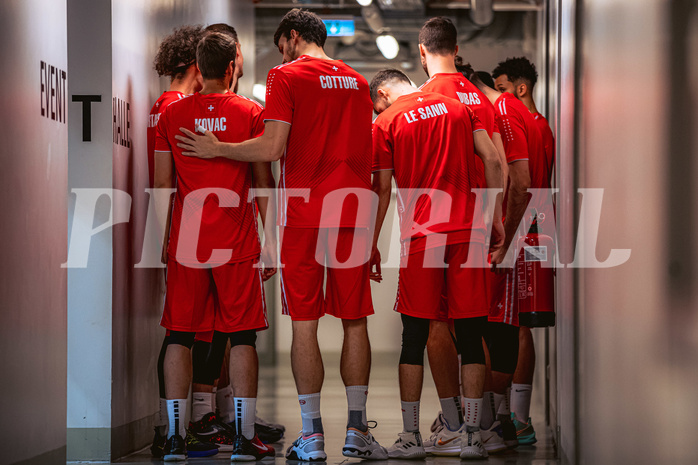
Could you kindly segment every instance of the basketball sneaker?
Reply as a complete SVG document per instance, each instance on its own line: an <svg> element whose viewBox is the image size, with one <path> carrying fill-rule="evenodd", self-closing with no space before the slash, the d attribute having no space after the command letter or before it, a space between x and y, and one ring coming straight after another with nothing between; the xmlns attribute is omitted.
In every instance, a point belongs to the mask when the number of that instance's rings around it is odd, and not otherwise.
<svg viewBox="0 0 698 465"><path fill-rule="evenodd" d="M481 437L485 448L489 454L496 454L507 450L508 448L503 439L501 423L496 420L488 430L481 429Z"/></svg>
<svg viewBox="0 0 698 465"><path fill-rule="evenodd" d="M163 460L167 462L174 461L185 461L187 457L187 453L185 440L179 435L175 435L168 438L164 447L163 452Z"/></svg>
<svg viewBox="0 0 698 465"><path fill-rule="evenodd" d="M186 449L188 458L203 457L210 457L217 454L219 450L216 445L199 441L197 437L189 431L187 431L186 442Z"/></svg>
<svg viewBox="0 0 698 465"><path fill-rule="evenodd" d="M267 444L277 442L283 438L285 430L284 426L279 424L275 424L267 422L257 416L255 419L255 431L261 441Z"/></svg>
<svg viewBox="0 0 698 465"><path fill-rule="evenodd" d="M387 449L388 456L391 458L404 459L424 459L426 456L426 452L422 442L421 436L419 432L406 432L404 431L398 434L398 438L393 445Z"/></svg>
<svg viewBox="0 0 698 465"><path fill-rule="evenodd" d="M428 440L424 442L424 447L427 453L438 456L459 456L461 451L461 434L460 430L451 431L443 422L436 430Z"/></svg>
<svg viewBox="0 0 698 465"><path fill-rule="evenodd" d="M247 439L244 435L240 434L234 437L234 444L231 459L232 462L245 462L263 460L269 458L273 459L275 456L275 451L273 448L262 443L257 435L251 440Z"/></svg>
<svg viewBox="0 0 698 465"><path fill-rule="evenodd" d="M386 449L378 443L369 431L363 432L354 428L348 428L344 445L342 452L344 456L372 460L384 460L388 459L388 453Z"/></svg>
<svg viewBox="0 0 698 465"><path fill-rule="evenodd" d="M519 445L531 445L536 443L537 441L534 428L530 417L528 418L528 422L522 422L517 419L513 413L512 414L513 423L516 429L517 440Z"/></svg>
<svg viewBox="0 0 698 465"><path fill-rule="evenodd" d="M302 433L288 448L286 452L286 457L288 460L309 461L327 461L327 456L324 450L324 436L320 433L316 433L306 437Z"/></svg>
<svg viewBox="0 0 698 465"><path fill-rule="evenodd" d="M199 441L211 444L216 445L221 452L229 452L233 450L233 439L235 435L227 424L218 420L214 413L210 412L197 422L190 422L189 427L190 431L196 436Z"/></svg>
<svg viewBox="0 0 698 465"><path fill-rule="evenodd" d="M499 420L501 424L502 430L502 434L505 445L510 448L514 448L519 445L516 433L516 428L510 416L506 415L497 415L497 420Z"/></svg>
<svg viewBox="0 0 698 465"><path fill-rule="evenodd" d="M153 458L161 459L163 456L163 450L167 440L166 435L160 435L160 428L156 426L154 429L155 430L154 435L153 442L150 449Z"/></svg>
<svg viewBox="0 0 698 465"><path fill-rule="evenodd" d="M488 453L484 446L482 439L480 428L466 426L464 425L461 429L461 444L460 459L473 460L484 459L488 457Z"/></svg>

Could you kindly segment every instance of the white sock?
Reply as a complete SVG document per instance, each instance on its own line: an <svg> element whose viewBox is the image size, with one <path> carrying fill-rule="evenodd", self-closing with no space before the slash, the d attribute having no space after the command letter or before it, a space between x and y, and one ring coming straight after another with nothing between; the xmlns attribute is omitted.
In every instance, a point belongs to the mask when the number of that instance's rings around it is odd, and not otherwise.
<svg viewBox="0 0 698 465"><path fill-rule="evenodd" d="M496 416L496 407L495 394L490 391L485 391L483 397L483 406L481 418L480 425L483 430L487 430L491 427L495 420Z"/></svg>
<svg viewBox="0 0 698 465"><path fill-rule="evenodd" d="M159 414L157 422L155 426L159 428L159 432L161 435L165 435L167 431L168 423L168 415L167 400L164 398L160 398L159 401L160 408L159 410Z"/></svg>
<svg viewBox="0 0 698 465"><path fill-rule="evenodd" d="M494 409L495 417L494 417L496 420L497 415L505 415L508 414L504 412L503 404L505 404L505 401L506 395L504 394L493 393L494 402L495 410Z"/></svg>
<svg viewBox="0 0 698 465"><path fill-rule="evenodd" d="M512 384L511 393L511 411L515 413L515 417L518 421L526 423L529 419L532 390L532 385L528 384Z"/></svg>
<svg viewBox="0 0 698 465"><path fill-rule="evenodd" d="M367 431L367 425L366 406L368 390L368 386L356 385L354 386L347 386L346 391L348 406L348 420L347 427L357 429L361 431Z"/></svg>
<svg viewBox="0 0 698 465"><path fill-rule="evenodd" d="M212 398L212 393L204 392L192 392L192 408L191 421L196 422L200 420L207 414L211 412Z"/></svg>
<svg viewBox="0 0 698 465"><path fill-rule="evenodd" d="M217 411L217 404L216 399L217 393L217 389L214 385L212 392L211 403L211 413L212 411L215 415Z"/></svg>
<svg viewBox="0 0 698 465"><path fill-rule="evenodd" d="M447 426L450 430L454 431L459 429L463 422L463 418L460 400L460 396L452 397L440 399L440 402L443 416L447 424Z"/></svg>
<svg viewBox="0 0 698 465"><path fill-rule="evenodd" d="M466 426L475 427L479 428L482 410L483 398L469 398L465 397L464 400L464 421Z"/></svg>
<svg viewBox="0 0 698 465"><path fill-rule="evenodd" d="M298 396L299 402L301 409L303 435L308 436L317 433L324 434L321 417L320 406L320 392L316 393Z"/></svg>
<svg viewBox="0 0 698 465"><path fill-rule="evenodd" d="M185 420L187 408L187 399L171 399L166 400L167 406L169 425L169 431L167 436L168 438L178 434L184 439L186 436Z"/></svg>
<svg viewBox="0 0 698 465"><path fill-rule="evenodd" d="M250 440L254 438L255 434L255 422L256 398L243 398L235 397L233 402L235 407L235 423L237 432Z"/></svg>
<svg viewBox="0 0 698 465"><path fill-rule="evenodd" d="M232 389L230 385L225 387L218 390L216 394L216 398L219 410L220 417L223 421L230 422L235 421L235 411L233 403L233 393Z"/></svg>
<svg viewBox="0 0 698 465"><path fill-rule="evenodd" d="M401 401L403 424L403 430L406 432L415 432L419 431L419 424L420 402L407 402Z"/></svg>

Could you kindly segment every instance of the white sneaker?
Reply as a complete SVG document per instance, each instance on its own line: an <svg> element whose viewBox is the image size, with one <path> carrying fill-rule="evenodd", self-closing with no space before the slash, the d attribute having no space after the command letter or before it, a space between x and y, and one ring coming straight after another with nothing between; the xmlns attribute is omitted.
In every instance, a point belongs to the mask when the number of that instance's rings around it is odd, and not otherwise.
<svg viewBox="0 0 698 465"><path fill-rule="evenodd" d="M508 448L503 439L501 425L500 421L495 421L488 430L481 429L481 436L484 446L488 453L493 454L502 452L508 449Z"/></svg>
<svg viewBox="0 0 698 465"><path fill-rule="evenodd" d="M404 432L404 431L398 434L398 438L393 445L387 449L388 456L391 458L408 459L422 459L426 458L426 452L422 443L420 432Z"/></svg>
<svg viewBox="0 0 698 465"><path fill-rule="evenodd" d="M445 425L445 420L441 411L439 411L437 417L433 422L430 428L430 430L432 433L436 432L439 427Z"/></svg>
<svg viewBox="0 0 698 465"><path fill-rule="evenodd" d="M461 451L461 434L460 430L453 431L443 424L441 424L428 440L424 442L424 447L427 453L438 456L459 456Z"/></svg>
<svg viewBox="0 0 698 465"><path fill-rule="evenodd" d="M473 428L465 426L460 429L462 434L461 439L461 444L460 459L473 460L484 459L488 457L488 453L484 446L479 428Z"/></svg>
<svg viewBox="0 0 698 465"><path fill-rule="evenodd" d="M388 460L388 453L386 449L378 443L369 431L362 432L354 428L349 428L346 435L345 444L342 450L344 456L370 460Z"/></svg>
<svg viewBox="0 0 698 465"><path fill-rule="evenodd" d="M287 459L301 461L326 461L327 456L324 450L324 434L316 433L306 437L302 434L288 448L285 455Z"/></svg>

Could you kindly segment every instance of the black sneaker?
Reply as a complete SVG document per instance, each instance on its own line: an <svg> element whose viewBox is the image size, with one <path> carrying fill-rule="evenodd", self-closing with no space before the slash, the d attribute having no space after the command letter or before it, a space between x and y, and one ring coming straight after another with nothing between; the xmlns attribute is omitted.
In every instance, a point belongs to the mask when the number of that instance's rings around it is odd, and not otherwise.
<svg viewBox="0 0 698 465"><path fill-rule="evenodd" d="M165 435L161 435L158 426L154 427L154 435L153 442L150 449L153 458L161 459L163 456L163 450L165 446L167 439Z"/></svg>
<svg viewBox="0 0 698 465"><path fill-rule="evenodd" d="M179 435L175 435L168 438L164 447L163 454L163 461L185 461L187 457L186 444L184 439Z"/></svg>
<svg viewBox="0 0 698 465"><path fill-rule="evenodd" d="M213 444L201 442L195 435L188 431L186 439L186 444L187 454L189 458L200 457L209 457L217 454L219 450L217 446Z"/></svg>
<svg viewBox="0 0 698 465"><path fill-rule="evenodd" d="M259 438L263 443L268 444L277 442L283 438L285 430L285 426L281 425L269 423L265 421L258 417L256 417L255 428L255 432Z"/></svg>
<svg viewBox="0 0 698 465"><path fill-rule="evenodd" d="M246 462L251 461L256 461L275 457L275 451L271 446L265 445L262 443L257 435L251 440L240 434L234 437L234 447L231 457L231 461L235 462L240 461Z"/></svg>
<svg viewBox="0 0 698 465"><path fill-rule="evenodd" d="M509 416L505 415L497 415L497 420L501 421L501 426L502 430L503 440L506 446L510 448L514 448L518 446L518 441L516 432L516 428L513 422Z"/></svg>
<svg viewBox="0 0 698 465"><path fill-rule="evenodd" d="M233 443L234 433L227 424L218 420L215 414L211 412L207 414L200 420L196 422L190 422L189 429L196 437L199 441L217 446L219 451L226 452L233 451Z"/></svg>

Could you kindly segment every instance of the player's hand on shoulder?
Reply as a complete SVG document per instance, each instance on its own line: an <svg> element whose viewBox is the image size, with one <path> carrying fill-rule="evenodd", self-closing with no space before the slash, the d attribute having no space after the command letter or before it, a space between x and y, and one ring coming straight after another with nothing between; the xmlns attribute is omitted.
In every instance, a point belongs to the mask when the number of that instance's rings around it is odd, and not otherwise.
<svg viewBox="0 0 698 465"><path fill-rule="evenodd" d="M175 135L175 137L178 141L177 146L183 150L182 154L186 156L196 157L205 159L214 158L218 155L217 150L219 141L215 135L210 131L205 131L203 135L199 135L185 128L180 127L180 131L185 135Z"/></svg>

